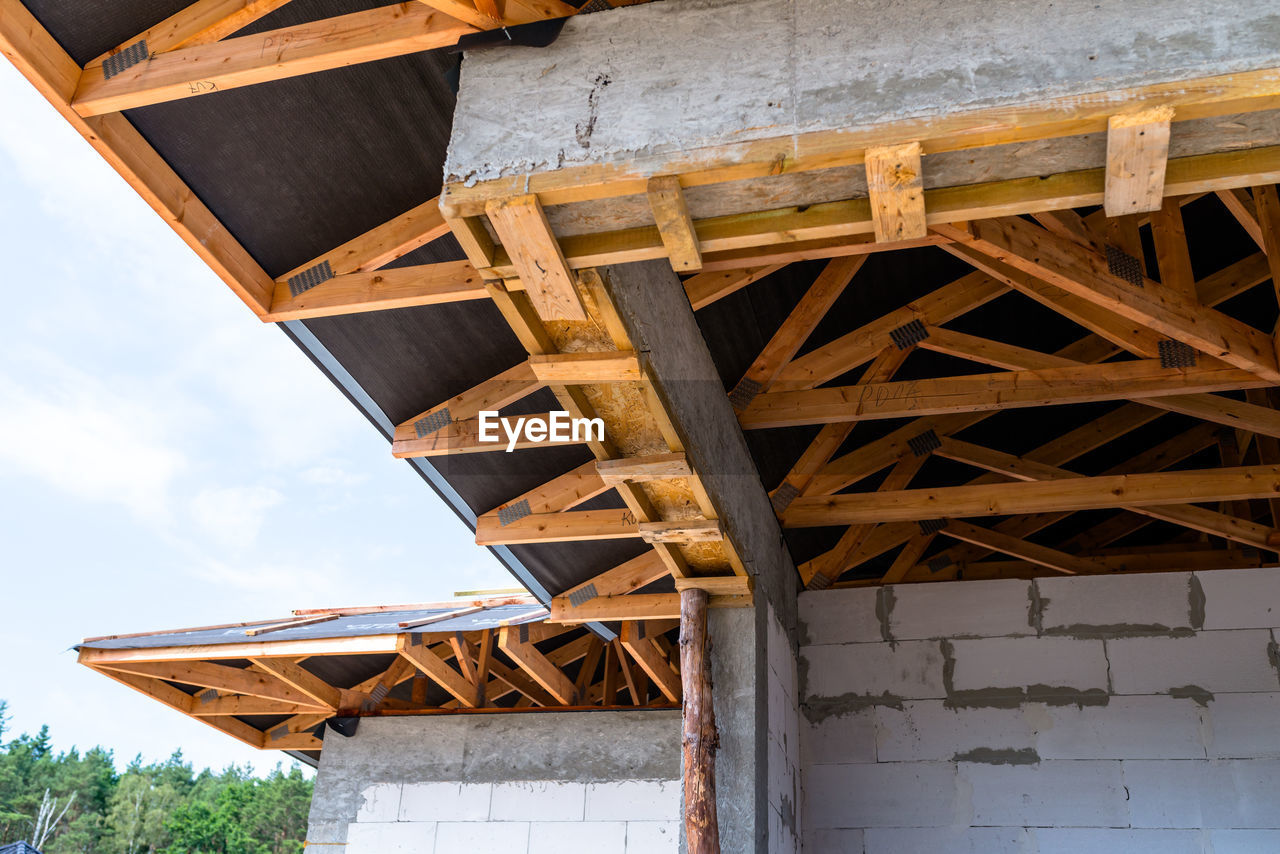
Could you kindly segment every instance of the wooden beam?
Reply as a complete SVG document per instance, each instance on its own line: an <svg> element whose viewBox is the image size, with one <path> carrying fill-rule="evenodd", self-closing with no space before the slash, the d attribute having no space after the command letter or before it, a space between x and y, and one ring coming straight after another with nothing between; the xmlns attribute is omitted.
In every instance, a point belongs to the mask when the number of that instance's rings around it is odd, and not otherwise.
<svg viewBox="0 0 1280 854"><path fill-rule="evenodd" d="M450 46L477 29L420 4L391 5L286 28L194 46L159 54L107 78L102 65L85 68L71 102L72 108L82 116L99 115L357 64Z"/></svg>
<svg viewBox="0 0 1280 854"><path fill-rule="evenodd" d="M610 487L627 482L646 482L686 477L690 476L691 470L684 453L670 453L596 461L594 465L599 478Z"/></svg>
<svg viewBox="0 0 1280 854"><path fill-rule="evenodd" d="M1250 237L1265 253L1266 249L1261 228L1258 222L1256 207L1254 201L1246 188L1238 186L1227 189L1220 189L1215 193L1230 213Z"/></svg>
<svg viewBox="0 0 1280 854"><path fill-rule="evenodd" d="M551 621L556 622L566 622L566 613L576 612L578 608L598 598L623 597L667 575L669 571L657 552L650 550L568 590L563 594L553 599Z"/></svg>
<svg viewBox="0 0 1280 854"><path fill-rule="evenodd" d="M692 218L677 176L655 176L648 181L647 192L648 201L663 244L666 249L672 267L677 273L698 271L702 266L702 258Z"/></svg>
<svg viewBox="0 0 1280 854"><path fill-rule="evenodd" d="M646 635L646 622L626 621L621 626L620 639L623 646L669 701L679 703L681 694L680 677L651 638Z"/></svg>
<svg viewBox="0 0 1280 854"><path fill-rule="evenodd" d="M1158 106L1134 113L1111 116L1108 122L1104 207L1109 218L1158 210L1163 200L1171 121L1175 110L1169 106Z"/></svg>
<svg viewBox="0 0 1280 854"><path fill-rule="evenodd" d="M602 595L576 603L567 595L553 598L550 621L557 623L581 623L601 621L664 619L673 619L679 617L679 598L677 594L667 593L633 593L629 595Z"/></svg>
<svg viewBox="0 0 1280 854"><path fill-rule="evenodd" d="M636 538L640 537L639 523L635 514L630 509L609 509L605 510L585 510L529 515L509 521L505 526L495 517L481 517L477 520L476 543L480 545L519 544Z"/></svg>
<svg viewBox="0 0 1280 854"><path fill-rule="evenodd" d="M402 635L398 647L399 654L407 661L439 685L465 707L474 707L476 702L476 686L449 665L427 645L422 635Z"/></svg>
<svg viewBox="0 0 1280 854"><path fill-rule="evenodd" d="M575 286L575 278L551 229L541 205L535 195L526 195L490 202L486 207L486 212L503 244L537 314L543 320L586 320L587 316Z"/></svg>
<svg viewBox="0 0 1280 854"><path fill-rule="evenodd" d="M339 707L341 698L340 690L329 684L301 666L298 659L253 658L249 660L260 669L269 672L286 684L301 692L314 701L335 710Z"/></svg>
<svg viewBox="0 0 1280 854"><path fill-rule="evenodd" d="M918 141L903 144L869 148L865 155L866 176L873 226L877 242L884 243L923 238L927 233L922 167L921 163L922 147Z"/></svg>
<svg viewBox="0 0 1280 854"><path fill-rule="evenodd" d="M797 499L782 517L786 527L813 527L854 524L1081 510L1129 506L1142 507L1169 504L1270 497L1280 491L1280 466L1249 466L1230 469L1216 469L1078 478L1067 481L1026 482L830 496Z"/></svg>
<svg viewBox="0 0 1280 854"><path fill-rule="evenodd" d="M432 242L450 231L439 206L439 197L435 197L286 273L278 281L287 283L290 278L327 262L335 276L376 270L428 243ZM450 264L458 264L466 262L443 262Z"/></svg>
<svg viewBox="0 0 1280 854"><path fill-rule="evenodd" d="M560 704L568 706L576 705L578 695L574 683L567 678L564 673L530 642L522 641L520 637L520 627L503 627L499 634L499 648Z"/></svg>
<svg viewBox="0 0 1280 854"><path fill-rule="evenodd" d="M942 530L942 534L958 540L1010 555L1065 574L1096 574L1106 572L1107 568L1103 565L1050 548L989 529L952 519Z"/></svg>
<svg viewBox="0 0 1280 854"><path fill-rule="evenodd" d="M1151 214L1151 228L1161 282L1166 287L1173 289L1190 301L1198 300L1195 282L1179 200L1174 198L1164 199L1162 207Z"/></svg>
<svg viewBox="0 0 1280 854"><path fill-rule="evenodd" d="M785 264L773 264L722 271L701 273L685 280L683 284L687 295L694 310L699 310L781 269Z"/></svg>
<svg viewBox="0 0 1280 854"><path fill-rule="evenodd" d="M1028 371L1012 371L934 379L770 393L759 396L739 415L743 429L756 429L978 411L1121 399L1137 399L1191 392L1209 392L1263 386L1271 384L1246 371L1215 364L1182 369L1162 367L1159 360L1138 360Z"/></svg>
<svg viewBox="0 0 1280 854"><path fill-rule="evenodd" d="M865 261L865 256L851 256L830 261L750 366L736 388L750 393L730 395L735 408L741 410L755 393L768 391L785 365L790 362L834 304Z"/></svg>
<svg viewBox="0 0 1280 854"><path fill-rule="evenodd" d="M597 461L592 460L489 511L485 516L495 516L502 509L527 503L530 514L552 513L570 509L607 491L614 486L597 475Z"/></svg>
<svg viewBox="0 0 1280 854"><path fill-rule="evenodd" d="M480 276L467 261L459 261L374 271L339 274L293 296L287 279L277 281L270 310L262 319L271 322L315 318L490 298Z"/></svg>
<svg viewBox="0 0 1280 854"><path fill-rule="evenodd" d="M1280 196L1275 183L1255 188L1254 193L1263 249L1266 255L1275 293L1280 301ZM1279 323L1276 331L1280 331Z"/></svg>
<svg viewBox="0 0 1280 854"><path fill-rule="evenodd" d="M651 543L691 543L720 542L725 538L719 520L686 519L688 520L665 520L639 523L638 529L640 537L645 541Z"/></svg>
<svg viewBox="0 0 1280 854"><path fill-rule="evenodd" d="M289 0L199 0L88 63L89 67L100 66L110 56L117 54L139 41L145 41L148 53L152 56L173 50L220 41L284 5Z"/></svg>
<svg viewBox="0 0 1280 854"><path fill-rule="evenodd" d="M1145 276L1141 276L1144 287L1137 287L1111 273L1105 258L1015 217L971 223L972 245L980 251L1153 330L1275 383L1280 383L1280 371L1271 337L1245 324L1153 283L1147 288Z"/></svg>
<svg viewBox="0 0 1280 854"><path fill-rule="evenodd" d="M539 381L548 384L579 385L618 382L637 382L645 379L635 352L579 352L558 354L532 355L528 361L533 374Z"/></svg>
<svg viewBox="0 0 1280 854"><path fill-rule="evenodd" d="M482 411L496 411L524 398L541 388L544 383L537 377L530 363L524 362L496 376L414 416L396 427L394 440L404 440L424 438L445 427L452 421L461 421L475 418Z"/></svg>
<svg viewBox="0 0 1280 854"><path fill-rule="evenodd" d="M306 694L283 683L271 675L240 668L203 661L121 662L94 662L94 667L110 669L142 676L149 676L172 682L216 689L230 693L247 695L305 705L322 705Z"/></svg>
<svg viewBox="0 0 1280 854"><path fill-rule="evenodd" d="M420 438L415 435L393 440L392 453L395 458L429 457L474 453L506 451L511 441L500 430L498 440L481 440L479 419L472 418L453 422L436 431ZM575 439L571 432L568 440L552 443L530 439L522 430L511 449L516 450L553 447L589 443L585 433ZM559 413L548 412L521 416L529 423L538 422L549 425L553 417L559 417Z"/></svg>
<svg viewBox="0 0 1280 854"><path fill-rule="evenodd" d="M208 689L195 695L195 701L188 713L194 717L228 717L258 715L293 715L305 713L315 713L317 707L289 703L242 695L219 695L215 689Z"/></svg>

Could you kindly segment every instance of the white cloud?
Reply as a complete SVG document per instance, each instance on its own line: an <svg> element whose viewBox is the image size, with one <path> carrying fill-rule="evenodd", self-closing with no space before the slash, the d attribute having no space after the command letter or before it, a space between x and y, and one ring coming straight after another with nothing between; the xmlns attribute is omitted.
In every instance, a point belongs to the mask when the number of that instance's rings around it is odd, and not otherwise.
<svg viewBox="0 0 1280 854"><path fill-rule="evenodd" d="M234 550L246 550L254 545L267 518L267 511L283 502L285 497L272 487L252 486L210 488L201 489L191 500L190 510L192 517L201 530L220 543Z"/></svg>
<svg viewBox="0 0 1280 854"><path fill-rule="evenodd" d="M368 475L361 473L349 471L338 465L318 465L305 469L300 473L300 477L304 482L320 486L352 486L368 481Z"/></svg>
<svg viewBox="0 0 1280 854"><path fill-rule="evenodd" d="M104 393L100 384L73 374L47 378L37 392L0 375L0 461L82 499L121 504L139 517L155 521L166 517L170 485L189 463L184 454L164 441L148 407Z"/></svg>

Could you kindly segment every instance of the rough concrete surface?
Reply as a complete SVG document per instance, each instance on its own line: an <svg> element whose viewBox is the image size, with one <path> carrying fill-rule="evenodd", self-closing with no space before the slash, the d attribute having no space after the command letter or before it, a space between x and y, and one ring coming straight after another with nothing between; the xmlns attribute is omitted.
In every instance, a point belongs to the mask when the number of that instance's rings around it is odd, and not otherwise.
<svg viewBox="0 0 1280 854"><path fill-rule="evenodd" d="M551 47L483 51L466 57L446 170L449 180L478 180L632 157L819 130L861 128L895 120L1249 70L1280 65L1280 13L1269 0L1028 0L959 4L936 0L743 0L739 2L669 0L571 19Z"/></svg>

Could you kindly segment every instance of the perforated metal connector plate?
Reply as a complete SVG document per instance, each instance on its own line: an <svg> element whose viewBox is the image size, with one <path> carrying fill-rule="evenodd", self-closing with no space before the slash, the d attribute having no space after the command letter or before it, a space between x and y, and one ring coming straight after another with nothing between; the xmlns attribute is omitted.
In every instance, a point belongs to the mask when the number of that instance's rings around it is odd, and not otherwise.
<svg viewBox="0 0 1280 854"><path fill-rule="evenodd" d="M773 494L771 501L775 514L780 514L784 512L799 494L799 490L792 484L788 482L784 482Z"/></svg>
<svg viewBox="0 0 1280 854"><path fill-rule="evenodd" d="M606 0L590 0L586 4L580 7L577 14L581 15L610 10L614 7Z"/></svg>
<svg viewBox="0 0 1280 854"><path fill-rule="evenodd" d="M452 418L449 408L445 407L421 418L414 422L414 427L418 438L424 438L446 427L452 423Z"/></svg>
<svg viewBox="0 0 1280 854"><path fill-rule="evenodd" d="M576 608L598 597L597 589L593 583L588 584L569 593L568 598L571 605Z"/></svg>
<svg viewBox="0 0 1280 854"><path fill-rule="evenodd" d="M939 556L932 559L926 564L932 574L937 574L950 567L950 562L946 557Z"/></svg>
<svg viewBox="0 0 1280 854"><path fill-rule="evenodd" d="M761 383L744 377L735 386L729 395L729 400L734 409L738 411L744 410L761 391Z"/></svg>
<svg viewBox="0 0 1280 854"><path fill-rule="evenodd" d="M936 432L932 428L924 432L915 436L908 440L907 444L913 455L917 457L926 456L941 447L941 441Z"/></svg>
<svg viewBox="0 0 1280 854"><path fill-rule="evenodd" d="M1137 287L1144 287L1145 275L1141 260L1114 246L1108 244L1105 249L1108 269L1112 275L1122 279Z"/></svg>
<svg viewBox="0 0 1280 854"><path fill-rule="evenodd" d="M150 56L146 41L144 39L130 45L118 53L111 56L104 60L103 65L104 79L109 79L135 65L147 60Z"/></svg>
<svg viewBox="0 0 1280 854"><path fill-rule="evenodd" d="M927 520L919 520L917 523L922 534L928 535L937 533L943 529L948 522L944 519L929 519Z"/></svg>
<svg viewBox="0 0 1280 854"><path fill-rule="evenodd" d="M805 589L812 590L823 590L830 586L832 582L824 573L818 571L812 578Z"/></svg>
<svg viewBox="0 0 1280 854"><path fill-rule="evenodd" d="M334 274L328 260L320 263L300 272L289 278L287 282L291 295L295 297L333 278Z"/></svg>
<svg viewBox="0 0 1280 854"><path fill-rule="evenodd" d="M532 514L530 505L528 499L523 499L520 501L499 509L497 513L500 526L504 527L516 521Z"/></svg>
<svg viewBox="0 0 1280 854"><path fill-rule="evenodd" d="M1158 353L1161 366L1167 368L1179 368L1196 367L1199 353L1192 347L1182 342L1170 339L1163 339L1158 342Z"/></svg>
<svg viewBox="0 0 1280 854"><path fill-rule="evenodd" d="M892 343L900 350L904 350L928 338L929 334L924 324L918 318L891 331L890 336Z"/></svg>

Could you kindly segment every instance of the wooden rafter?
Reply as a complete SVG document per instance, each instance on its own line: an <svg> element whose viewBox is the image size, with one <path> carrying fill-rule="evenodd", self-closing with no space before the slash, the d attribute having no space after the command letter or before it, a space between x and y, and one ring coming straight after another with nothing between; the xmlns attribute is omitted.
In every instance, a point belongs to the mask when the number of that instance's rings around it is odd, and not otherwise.
<svg viewBox="0 0 1280 854"><path fill-rule="evenodd" d="M289 0L199 0L87 64L91 67L100 66L109 57L119 53L139 42L145 41L148 53L153 56L175 50L220 41L284 5Z"/></svg>

